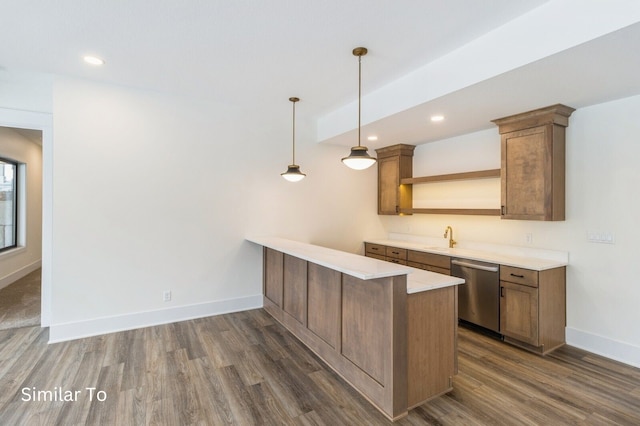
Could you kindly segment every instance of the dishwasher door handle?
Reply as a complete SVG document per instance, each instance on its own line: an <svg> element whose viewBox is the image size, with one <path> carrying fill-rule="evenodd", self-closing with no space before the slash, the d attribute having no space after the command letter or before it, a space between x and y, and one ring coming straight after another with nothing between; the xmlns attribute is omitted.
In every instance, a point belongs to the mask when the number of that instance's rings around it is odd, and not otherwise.
<svg viewBox="0 0 640 426"><path fill-rule="evenodd" d="M451 262L452 264L464 267L486 271L493 272L498 272L499 268L498 266L487 266L456 260L452 260Z"/></svg>

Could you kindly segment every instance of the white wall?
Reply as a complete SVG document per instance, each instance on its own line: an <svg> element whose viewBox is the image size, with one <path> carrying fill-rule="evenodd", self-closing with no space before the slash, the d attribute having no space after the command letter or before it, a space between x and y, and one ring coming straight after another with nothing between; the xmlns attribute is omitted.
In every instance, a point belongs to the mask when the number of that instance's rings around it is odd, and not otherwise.
<svg viewBox="0 0 640 426"><path fill-rule="evenodd" d="M570 264L567 270L567 343L640 367L640 312L637 306L640 299L640 263L637 258L640 229L638 223L640 176L640 145L638 141L640 134L640 95L577 110L571 117L567 131L566 222L513 221L492 217L429 215L416 215L409 217L382 217L386 231L440 237L448 224L453 226L457 241L485 242L524 246L526 233L533 233L532 247L568 251L570 255ZM417 147L414 158L414 175L422 176L499 167L500 155L498 128ZM612 232L615 236L615 245L587 242L587 231ZM455 183L461 187L467 183Z"/></svg>
<svg viewBox="0 0 640 426"><path fill-rule="evenodd" d="M236 107L62 78L54 82L53 100L54 122L53 285L51 341L59 340L240 309L261 306L262 277L261 248L245 241L244 236L262 234L278 235L357 252L365 235L372 229L383 233L376 211L375 168L360 174L348 169L339 162L349 149L313 144L313 130L304 114L304 98L298 105L297 161L308 177L300 183L290 183L279 177L291 160L291 106L286 92L281 99L274 99L272 111L246 111ZM172 290L172 302L162 302L162 291Z"/></svg>
<svg viewBox="0 0 640 426"><path fill-rule="evenodd" d="M25 193L26 198L23 207L19 207L20 217L26 225L24 232L18 239L18 248L0 253L0 289L21 278L39 267L41 262L42 242L42 151L41 147L18 133L14 129L7 127L0 127L0 157L11 159L21 163L26 181ZM24 192L19 189L19 194Z"/></svg>

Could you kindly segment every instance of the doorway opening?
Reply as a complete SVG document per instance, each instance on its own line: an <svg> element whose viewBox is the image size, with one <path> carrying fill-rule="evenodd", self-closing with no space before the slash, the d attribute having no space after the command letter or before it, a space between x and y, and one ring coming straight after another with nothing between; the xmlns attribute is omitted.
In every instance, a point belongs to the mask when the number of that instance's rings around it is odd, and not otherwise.
<svg viewBox="0 0 640 426"><path fill-rule="evenodd" d="M0 277L0 330L41 324L41 271L42 249L42 131L9 127L0 127L0 269L3 273Z"/></svg>
<svg viewBox="0 0 640 426"><path fill-rule="evenodd" d="M40 325L45 328L50 324L50 270L51 250L44 247L50 247L51 238L50 217L52 201L49 176L45 171L50 171L51 160L52 118L50 114L0 109L0 157L10 159L17 165L16 186L11 188L16 194L4 194L2 198L12 201L2 207L15 209L10 225L15 227L15 244L0 253L0 330L21 327ZM11 230L9 225L4 228Z"/></svg>

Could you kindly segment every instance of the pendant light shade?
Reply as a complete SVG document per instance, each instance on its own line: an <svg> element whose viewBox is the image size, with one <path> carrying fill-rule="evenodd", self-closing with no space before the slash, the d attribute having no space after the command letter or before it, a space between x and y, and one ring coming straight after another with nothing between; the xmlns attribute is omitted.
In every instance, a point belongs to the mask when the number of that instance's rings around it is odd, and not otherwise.
<svg viewBox="0 0 640 426"><path fill-rule="evenodd" d="M296 182L301 180L307 175L300 171L300 166L298 165L289 165L287 171L281 174L282 177L291 182Z"/></svg>
<svg viewBox="0 0 640 426"><path fill-rule="evenodd" d="M366 169L376 163L376 159L370 156L367 151L367 147L361 146L356 146L351 148L351 151L349 156L342 159L343 163L352 169L357 170L362 170Z"/></svg>
<svg viewBox="0 0 640 426"><path fill-rule="evenodd" d="M373 165L377 161L376 158L372 157L368 154L368 148L364 146L361 146L361 62L362 56L366 55L368 51L365 47L358 47L353 50L353 55L358 57L359 70L358 73L358 145L351 148L350 156L342 158L342 162L349 167L356 170L363 170Z"/></svg>
<svg viewBox="0 0 640 426"><path fill-rule="evenodd" d="M288 165L287 171L281 174L282 177L291 182L296 182L301 180L307 175L300 171L300 166L295 164L295 103L299 101L300 99L296 97L292 97L288 99L293 103L293 108L292 145L292 164Z"/></svg>

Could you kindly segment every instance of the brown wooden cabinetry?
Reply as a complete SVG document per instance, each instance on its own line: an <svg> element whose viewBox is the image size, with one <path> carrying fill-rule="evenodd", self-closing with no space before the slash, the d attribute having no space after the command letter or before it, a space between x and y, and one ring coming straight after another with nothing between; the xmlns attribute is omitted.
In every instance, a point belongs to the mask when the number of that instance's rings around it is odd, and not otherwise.
<svg viewBox="0 0 640 426"><path fill-rule="evenodd" d="M375 258L379 260L386 260L386 246L382 245L369 243L365 243L365 256Z"/></svg>
<svg viewBox="0 0 640 426"><path fill-rule="evenodd" d="M520 346L538 353L545 354L565 343L566 309L566 288L564 267L541 271L536 271L506 266L500 266L500 332L504 337L505 341Z"/></svg>
<svg viewBox="0 0 640 426"><path fill-rule="evenodd" d="M378 161L378 214L383 215L396 215L401 214L403 209L410 213L412 206L412 185L401 185L401 179L412 177L413 152L416 146L403 144L399 144L382 148L376 150Z"/></svg>
<svg viewBox="0 0 640 426"><path fill-rule="evenodd" d="M406 415L408 410L452 389L452 377L456 372L456 336L457 330L456 285L407 295L407 275L402 275L364 280L270 248L264 248L264 309L282 324L390 419L397 419ZM379 245L368 245L374 255L406 260L407 250Z"/></svg>
<svg viewBox="0 0 640 426"><path fill-rule="evenodd" d="M450 275L450 257L442 255L424 252L408 250L407 265L413 267L447 275Z"/></svg>
<svg viewBox="0 0 640 426"><path fill-rule="evenodd" d="M282 308L283 296L283 263L284 253L265 247L263 253L263 259L264 265L263 269L264 273L264 295L276 305Z"/></svg>
<svg viewBox="0 0 640 426"><path fill-rule="evenodd" d="M285 254L284 256L283 307L284 311L301 323L306 325L307 313L307 262L299 258Z"/></svg>
<svg viewBox="0 0 640 426"><path fill-rule="evenodd" d="M365 243L365 256L374 258L379 260L383 260L398 264L407 265L407 250L405 249L394 247L377 244Z"/></svg>
<svg viewBox="0 0 640 426"><path fill-rule="evenodd" d="M342 273L310 262L308 264L308 329L334 349L340 350L341 325L342 299L341 291L342 287Z"/></svg>
<svg viewBox="0 0 640 426"><path fill-rule="evenodd" d="M492 121L498 125L501 136L501 217L505 219L515 219L556 221L565 219L565 129L568 125L568 118L575 109L559 104L548 107L495 120Z"/></svg>
<svg viewBox="0 0 640 426"><path fill-rule="evenodd" d="M406 249L390 246L365 242L365 256L400 264L447 275L450 275L450 257L442 255Z"/></svg>

